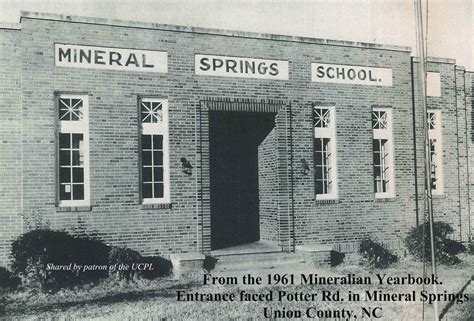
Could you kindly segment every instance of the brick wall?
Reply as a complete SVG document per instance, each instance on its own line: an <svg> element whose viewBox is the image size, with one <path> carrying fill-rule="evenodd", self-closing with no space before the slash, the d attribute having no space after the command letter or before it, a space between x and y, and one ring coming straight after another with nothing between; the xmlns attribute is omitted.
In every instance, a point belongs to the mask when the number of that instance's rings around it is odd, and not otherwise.
<svg viewBox="0 0 474 321"><path fill-rule="evenodd" d="M312 242L328 244L338 244L336 248L349 248L356 240L369 235L383 241L395 241L405 236L406 231L415 224L416 212L415 206L413 136L411 101L410 55L406 52L399 52L346 48L336 49L327 47L320 52L306 53L311 61L393 68L393 87L374 87L354 85L340 85L318 84L308 82L296 85L301 87L300 93L302 98L294 103L293 128L294 160L304 158L310 161L313 168L312 126L310 101L316 104L335 105L339 187L339 200L335 202L319 202L314 200L314 183L312 175L304 176L295 172L294 180L295 216L295 237L297 245ZM373 187L373 170L371 109L376 106L392 107L393 113L393 126L395 181L396 198L384 200L375 199ZM304 64L294 67L307 68Z"/></svg>
<svg viewBox="0 0 474 321"><path fill-rule="evenodd" d="M314 187L311 174L303 178L295 171L295 181L280 182L280 195L294 188L294 204L289 199L278 205L286 214L280 217L280 232L287 229L284 239L291 238L289 229L293 226L297 244L312 242L329 244L353 241L370 232L388 239L400 237L414 222L413 157L412 152L410 82L410 57L408 52L244 38L85 24L23 18L22 38L31 45L22 48L24 82L23 87L24 127L31 134L23 146L43 162L24 162L25 192L32 196L25 199L25 215L41 208L41 215L57 228L74 226L79 218L84 221L87 228L99 230L112 244L126 244L147 253L154 252L162 253L196 251L199 236L196 230L196 187L194 179L180 173L179 160L183 156L196 165L195 114L197 96L236 98L277 99L291 102L292 114L282 114L277 129L285 132L280 146L293 139L293 156L284 146L280 161L307 159L312 169L312 134L311 104L317 102L335 104L338 118L338 142L340 201L336 204L319 204L314 202ZM55 91L85 92L89 94L90 114L91 212L57 212L55 207L54 164L54 117L52 99ZM136 106L137 94L169 98L170 114L171 209L140 210L138 190L137 119ZM54 42L159 50L168 52L169 72L165 75L54 67ZM389 202L376 202L373 195L370 112L373 105L386 105L394 108L397 188L397 198ZM194 76L194 53L203 53L286 60L290 62L290 81L281 81ZM393 68L394 87L381 87L312 83L310 77L310 62L338 63ZM288 217L294 209L294 221ZM285 166L284 171L291 173L291 169ZM40 181L44 188L36 188ZM288 131L289 120L293 125Z"/></svg>
<svg viewBox="0 0 474 321"><path fill-rule="evenodd" d="M433 207L434 219L449 223L455 230L453 237L464 241L468 239L469 202L468 170L467 155L468 151L467 140L468 136L466 118L467 112L465 101L465 71L461 68L457 68L453 60L439 59L432 59L428 65L428 71L440 73L441 84L441 97L428 96L427 101L427 109L441 110L442 126L442 141L444 190L442 195L433 195ZM415 120L417 136L416 144L417 148L417 168L419 175L418 185L420 210L420 221L422 221L424 206L423 200L424 184L424 145L422 109L419 95L415 95ZM415 93L419 92L418 85L418 64L414 63Z"/></svg>
<svg viewBox="0 0 474 321"><path fill-rule="evenodd" d="M397 244L416 223L417 216L415 178L417 168L419 173L420 149L414 152L414 117L419 125L419 110L413 110L411 60L408 50L338 43L271 38L245 37L149 28L35 19L24 17L22 21L21 42L29 45L20 47L21 75L22 125L25 135L23 141L22 175L23 192L23 209L16 209L27 217L39 217L53 228L72 229L80 222L90 231L98 231L107 242L116 245L125 245L147 254L168 254L174 252L209 252L210 221L206 213L209 202L209 169L204 166L209 153L207 108L202 97L283 101L288 103L276 116L274 144L276 149L278 185L274 199L268 198L269 192L264 189L262 238L271 238L270 231L277 225L281 245L289 251L295 245L312 243L335 244L340 248L350 248L359 238L370 235L390 244ZM53 101L55 92L87 93L89 100L91 210L59 212L55 200L55 118ZM171 208L145 209L139 203L137 98L141 95L167 98L169 102ZM168 74L162 74L54 67L54 43L64 43L168 51ZM312 104L335 105L336 113L339 198L336 202L315 202L313 172L302 176L299 161L304 158L313 169ZM286 81L215 77L194 75L194 57L195 53L286 60L290 63L290 79ZM387 106L393 109L393 127L396 197L385 201L374 199L373 176L371 109L375 106ZM393 72L393 87L318 83L311 82L310 62L343 64L391 68ZM462 137L458 139L453 128L463 127L461 117L449 116L446 161L461 156L462 174L467 171ZM454 89L454 65L436 65L442 72L443 90L448 90L442 101L429 103L445 108L449 115L457 114ZM445 187L446 215L456 217L463 211L459 204L459 180L454 179ZM194 168L192 176L181 173L180 157L188 159ZM274 206L278 206L278 215L273 221L266 219ZM456 177L461 173L447 165L445 175ZM424 183L419 178L418 188ZM416 146L422 146L418 137Z"/></svg>
<svg viewBox="0 0 474 321"><path fill-rule="evenodd" d="M258 148L259 188L259 196L260 200L259 204L260 224L260 236L262 240L278 242L278 205L277 198L274 197L278 192L278 180L276 159L277 157L277 152L274 147L276 143L276 130L274 127L260 144Z"/></svg>
<svg viewBox="0 0 474 321"><path fill-rule="evenodd" d="M159 37L152 30L138 30L70 23L23 19L22 41L30 45L22 47L23 79L22 97L24 106L23 119L24 130L29 133L23 144L24 151L30 155L24 162L24 212L26 216L39 215L55 229L73 229L80 219L87 231L98 231L105 240L114 245L124 245L148 254L167 254L171 252L188 252L197 251L196 202L195 176L188 176L182 172L180 158L185 157L194 166L197 162L195 148L194 97L189 95L183 87L192 85L173 73L167 75L61 68L54 68L54 42L77 43L106 46L168 50L176 42L170 37ZM53 100L56 91L88 93L89 97L90 167L91 211L58 212L55 202L55 155L54 128L55 120ZM139 203L139 176L137 99L139 95L167 98L169 103L171 201L172 208L145 209ZM186 47L181 43L169 58L175 69L184 68L182 53L177 49Z"/></svg>
<svg viewBox="0 0 474 321"><path fill-rule="evenodd" d="M465 72L465 84L466 118L467 127L466 128L468 145L467 143L468 157L468 170L468 180L469 182L468 187L468 191L470 203L469 209L470 217L468 221L468 232L471 240L473 240L474 232L474 216L472 213L474 201L474 133L474 122L473 103L474 95L473 97L474 83L474 72Z"/></svg>
<svg viewBox="0 0 474 321"><path fill-rule="evenodd" d="M0 83L2 84L0 88L0 117L1 121L0 132L0 176L2 182L0 186L0 266L4 266L7 264L11 241L17 237L22 231L23 226L21 217L22 211L21 205L22 195L22 179L21 162L22 158L21 141L21 105L20 98L21 92L20 61L20 30L14 29L0 29Z"/></svg>

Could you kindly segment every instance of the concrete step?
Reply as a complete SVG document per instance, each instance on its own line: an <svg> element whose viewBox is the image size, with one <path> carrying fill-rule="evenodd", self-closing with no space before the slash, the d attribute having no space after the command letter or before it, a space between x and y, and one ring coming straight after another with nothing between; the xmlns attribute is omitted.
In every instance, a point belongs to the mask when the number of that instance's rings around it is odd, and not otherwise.
<svg viewBox="0 0 474 321"><path fill-rule="evenodd" d="M265 253L256 253L234 254L214 256L217 261L215 267L216 271L257 269L272 269L284 265L302 263L304 259L303 255L295 253L275 252L267 252Z"/></svg>

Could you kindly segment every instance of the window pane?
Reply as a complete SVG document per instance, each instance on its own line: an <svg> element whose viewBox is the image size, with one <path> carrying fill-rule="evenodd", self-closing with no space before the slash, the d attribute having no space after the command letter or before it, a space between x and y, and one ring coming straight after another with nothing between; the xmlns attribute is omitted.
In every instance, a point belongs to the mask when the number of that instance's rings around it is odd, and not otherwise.
<svg viewBox="0 0 474 321"><path fill-rule="evenodd" d="M321 139L320 138L316 138L315 141L315 151L321 151L322 149L321 143Z"/></svg>
<svg viewBox="0 0 474 321"><path fill-rule="evenodd" d="M380 151L380 140L375 139L374 141L373 139L373 150L376 154L377 153Z"/></svg>
<svg viewBox="0 0 474 321"><path fill-rule="evenodd" d="M68 167L61 167L60 170L60 178L59 176L60 183L70 183L71 181L71 175L70 168Z"/></svg>
<svg viewBox="0 0 474 321"><path fill-rule="evenodd" d="M162 121L162 103L160 102L141 102L140 107L141 105L141 119L142 123L157 123Z"/></svg>
<svg viewBox="0 0 474 321"><path fill-rule="evenodd" d="M437 173L436 169L436 165L431 164L431 188L434 190L436 190L437 182L437 177L436 173Z"/></svg>
<svg viewBox="0 0 474 321"><path fill-rule="evenodd" d="M145 165L151 165L151 152L149 151L143 151L142 154L142 164Z"/></svg>
<svg viewBox="0 0 474 321"><path fill-rule="evenodd" d="M436 114L432 112L428 112L428 122L429 128L430 130L434 130L436 127Z"/></svg>
<svg viewBox="0 0 474 321"><path fill-rule="evenodd" d="M321 166L317 166L315 169L315 179L318 181L322 179L323 175L323 170Z"/></svg>
<svg viewBox="0 0 474 321"><path fill-rule="evenodd" d="M60 200L71 200L71 185L69 184L61 184L60 187Z"/></svg>
<svg viewBox="0 0 474 321"><path fill-rule="evenodd" d="M60 97L59 102L59 118L60 120L69 121L70 119L69 107L70 105L70 99L61 99Z"/></svg>
<svg viewBox="0 0 474 321"><path fill-rule="evenodd" d="M72 165L77 166L83 165L83 162L82 151L77 150L73 150L72 153Z"/></svg>
<svg viewBox="0 0 474 321"><path fill-rule="evenodd" d="M385 111L373 111L372 114L372 123L373 129L386 129L387 127L387 112Z"/></svg>
<svg viewBox="0 0 474 321"><path fill-rule="evenodd" d="M161 122L162 120L162 103L160 102L153 102L152 105L153 116L154 116L153 122Z"/></svg>
<svg viewBox="0 0 474 321"><path fill-rule="evenodd" d="M162 182L163 180L163 167L155 167L154 170L154 181L157 182Z"/></svg>
<svg viewBox="0 0 474 321"><path fill-rule="evenodd" d="M374 175L374 192L379 193L384 193L388 191L389 173L389 169L388 165L389 159L388 148L388 140L384 139L374 139L373 142L374 149L373 154L373 161L374 169L373 167Z"/></svg>
<svg viewBox="0 0 474 321"><path fill-rule="evenodd" d="M153 149L156 150L161 150L163 147L163 136L161 135L153 135Z"/></svg>
<svg viewBox="0 0 474 321"><path fill-rule="evenodd" d="M84 185L82 184L74 184L73 187L73 200L83 200L84 198Z"/></svg>
<svg viewBox="0 0 474 321"><path fill-rule="evenodd" d="M437 142L436 144L436 139L430 139L430 150L431 170L431 189L436 190L437 170L436 157L437 153L436 148Z"/></svg>
<svg viewBox="0 0 474 321"><path fill-rule="evenodd" d="M331 178L330 167L331 161L330 156L330 138L315 138L315 155L314 159L315 169L314 168L316 194L327 194L331 192Z"/></svg>
<svg viewBox="0 0 474 321"><path fill-rule="evenodd" d="M323 141L323 150L327 155L329 158L329 147L330 139L328 138L324 138Z"/></svg>
<svg viewBox="0 0 474 321"><path fill-rule="evenodd" d="M76 183L83 183L84 181L84 169L82 168L73 168L73 182Z"/></svg>
<svg viewBox="0 0 474 321"><path fill-rule="evenodd" d="M151 149L151 135L141 135L141 139L142 149Z"/></svg>
<svg viewBox="0 0 474 321"><path fill-rule="evenodd" d="M82 100L80 99L72 99L72 103L75 109L80 109L82 106Z"/></svg>
<svg viewBox="0 0 474 321"><path fill-rule="evenodd" d="M73 111L73 112L70 113L70 120L73 121L78 121L79 119L79 115L78 113Z"/></svg>
<svg viewBox="0 0 474 321"><path fill-rule="evenodd" d="M161 183L155 183L154 186L154 197L157 198L162 198L164 194L163 191L163 184Z"/></svg>
<svg viewBox="0 0 474 321"><path fill-rule="evenodd" d="M60 108L59 113L59 119L62 120L70 120L69 113L68 115L68 111L69 110Z"/></svg>
<svg viewBox="0 0 474 321"><path fill-rule="evenodd" d="M324 194L323 185L322 181L316 181L315 184L316 194Z"/></svg>
<svg viewBox="0 0 474 321"><path fill-rule="evenodd" d="M83 115L82 108L83 110L83 101L84 100L80 99L59 98L59 119L63 121L77 121L82 119Z"/></svg>
<svg viewBox="0 0 474 321"><path fill-rule="evenodd" d="M313 110L314 127L317 128L328 128L330 124L331 117L329 108L314 107Z"/></svg>
<svg viewBox="0 0 474 321"><path fill-rule="evenodd" d="M375 178L376 180L380 180L381 178L381 173L382 175L381 168L380 166L374 166L374 172Z"/></svg>
<svg viewBox="0 0 474 321"><path fill-rule="evenodd" d="M143 183L142 186L142 197L145 198L152 198L152 184L150 183Z"/></svg>
<svg viewBox="0 0 474 321"><path fill-rule="evenodd" d="M60 148L70 148L70 134L66 134L60 133L59 136L59 142Z"/></svg>
<svg viewBox="0 0 474 321"><path fill-rule="evenodd" d="M153 153L153 161L154 165L163 165L163 152L161 151L156 151L154 152Z"/></svg>
<svg viewBox="0 0 474 321"><path fill-rule="evenodd" d="M60 152L59 161L60 165L70 165L71 161L70 156L70 151L68 150L61 150Z"/></svg>
<svg viewBox="0 0 474 321"><path fill-rule="evenodd" d="M145 182L151 182L152 180L152 168L150 167L143 167L142 170L142 181Z"/></svg>
<svg viewBox="0 0 474 321"><path fill-rule="evenodd" d="M83 135L81 134L72 134L72 148L76 149L80 149L78 148L82 147Z"/></svg>

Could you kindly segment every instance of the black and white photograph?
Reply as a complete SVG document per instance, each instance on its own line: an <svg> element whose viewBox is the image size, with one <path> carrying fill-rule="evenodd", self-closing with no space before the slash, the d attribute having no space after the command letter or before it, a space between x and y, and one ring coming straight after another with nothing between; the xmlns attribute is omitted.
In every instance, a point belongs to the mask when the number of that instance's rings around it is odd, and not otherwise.
<svg viewBox="0 0 474 321"><path fill-rule="evenodd" d="M0 320L438 320L474 321L474 24L473 0L345 0L0 0Z"/></svg>

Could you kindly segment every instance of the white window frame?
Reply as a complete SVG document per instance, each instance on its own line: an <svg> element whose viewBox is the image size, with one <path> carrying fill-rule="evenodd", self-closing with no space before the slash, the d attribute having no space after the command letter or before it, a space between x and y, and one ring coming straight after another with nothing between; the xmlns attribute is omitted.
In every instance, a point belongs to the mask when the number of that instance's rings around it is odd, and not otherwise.
<svg viewBox="0 0 474 321"><path fill-rule="evenodd" d="M437 151L434 158L434 165L432 162L431 166L436 166L436 172L435 170L436 180L436 189L432 189L432 195L442 195L444 192L444 184L443 161L443 151L442 128L442 115L441 110L431 109L427 110L428 132L428 137L430 141L430 158L431 156L431 141L432 139L436 140L435 151ZM435 117L434 128L430 130L430 114L434 114ZM430 170L430 176L431 174L431 168Z"/></svg>
<svg viewBox="0 0 474 321"><path fill-rule="evenodd" d="M65 94L59 94L55 96L56 111L55 116L57 120L57 132L56 136L57 146L56 150L58 154L57 159L57 166L56 170L57 174L57 201L59 206L62 207L90 206L90 163L89 156L90 152L89 141L89 104L87 95ZM59 137L60 133L67 134L83 134L84 149L83 154L84 152L84 200L61 200L60 195L60 174L59 152L60 152ZM81 99L83 102L82 119L76 121L66 120L60 120L60 99Z"/></svg>
<svg viewBox="0 0 474 321"><path fill-rule="evenodd" d="M336 124L336 115L335 106L321 105L313 105L312 116L313 114L313 124L314 132L313 139L329 138L329 152L331 156L329 159L330 175L329 179L332 184L332 188L330 192L323 194L315 194L316 200L338 200L338 179L337 156ZM314 113L314 109L329 109L329 122L328 127L316 127L315 124ZM316 160L315 157L316 152L314 148L313 149L314 173L313 177L315 186L316 187ZM316 193L316 188L315 189L315 193Z"/></svg>
<svg viewBox="0 0 474 321"><path fill-rule="evenodd" d="M140 185L140 198L141 204L170 204L170 182L169 173L170 169L169 162L169 108L167 99L152 98L143 97L139 99L138 107L140 126L140 179L139 177ZM143 165L142 160L141 135L163 135L163 198L144 198L142 188L142 173ZM157 102L162 104L162 121L158 123L146 123L142 122L141 103L144 102Z"/></svg>
<svg viewBox="0 0 474 321"><path fill-rule="evenodd" d="M381 107L377 107L372 109L371 116L371 123L373 131L373 136L372 145L373 147L373 140L387 140L387 152L388 150L387 163L388 168L387 171L388 180L387 187L387 192L378 192L374 191L375 195L375 198L393 198L396 196L395 189L395 176L394 159L393 136L393 127L392 108ZM373 112L381 112L379 111L386 112L387 118L387 123L386 128L380 129L373 128ZM373 164L372 184L374 184L375 176L375 164ZM374 154L374 150L372 150L372 157Z"/></svg>

